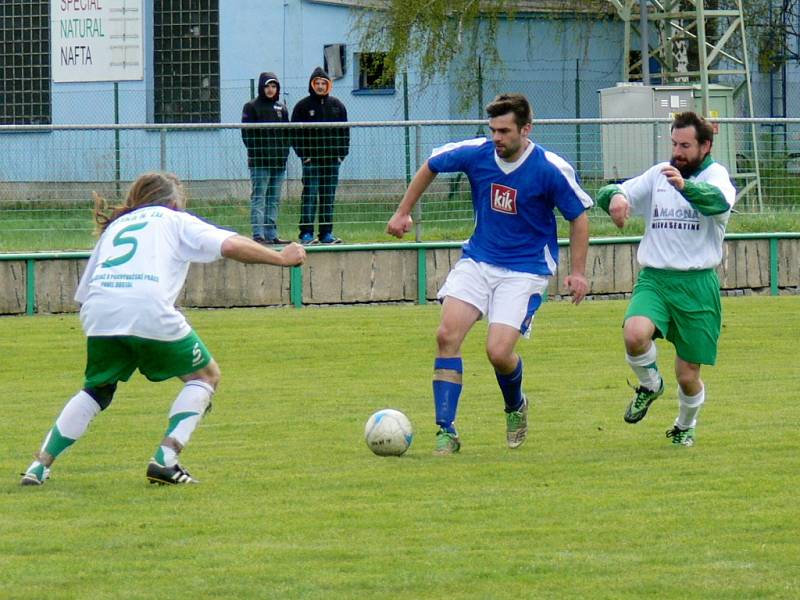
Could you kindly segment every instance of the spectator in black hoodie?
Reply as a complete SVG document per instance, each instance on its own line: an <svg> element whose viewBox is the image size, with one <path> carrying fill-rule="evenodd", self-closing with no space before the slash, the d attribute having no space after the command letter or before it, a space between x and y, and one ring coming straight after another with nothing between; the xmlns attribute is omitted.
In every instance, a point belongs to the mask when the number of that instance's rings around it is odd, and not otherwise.
<svg viewBox="0 0 800 600"><path fill-rule="evenodd" d="M242 128L242 138L247 150L252 189L251 194L251 220L253 240L263 244L286 244L290 242L279 238L277 228L277 220L282 184L286 171L286 163L290 145L290 134L288 129L266 128ZM264 72L259 75L258 96L244 105L242 115L242 123L280 123L289 121L288 108L278 100L280 96L280 84L275 73Z"/></svg>
<svg viewBox="0 0 800 600"><path fill-rule="evenodd" d="M340 164L349 152L349 128L337 128L303 128L295 131L293 146L303 165L302 180L303 184L301 213L299 227L301 244L321 243L326 244L340 244L342 240L333 235L333 209ZM309 81L309 95L298 102L293 109L291 122L347 122L347 112L343 102L329 95L333 85L332 80L320 66L313 71ZM314 239L314 223L318 209L318 238Z"/></svg>

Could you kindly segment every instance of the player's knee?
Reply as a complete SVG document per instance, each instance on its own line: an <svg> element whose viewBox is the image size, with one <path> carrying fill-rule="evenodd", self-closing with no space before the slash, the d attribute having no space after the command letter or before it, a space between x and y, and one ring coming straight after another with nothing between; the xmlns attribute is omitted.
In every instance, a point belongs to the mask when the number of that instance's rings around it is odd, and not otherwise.
<svg viewBox="0 0 800 600"><path fill-rule="evenodd" d="M445 325L441 323L436 333L436 340L439 351L453 351L458 349L458 337L456 333Z"/></svg>
<svg viewBox="0 0 800 600"><path fill-rule="evenodd" d="M691 367L680 368L676 369L676 379L678 384L684 392L694 396L702 386L700 379L700 369Z"/></svg>
<svg viewBox="0 0 800 600"><path fill-rule="evenodd" d="M516 362L516 357L512 347L510 350L506 345L496 344L487 344L486 350L487 358L494 368L502 372L506 372L512 370Z"/></svg>
<svg viewBox="0 0 800 600"><path fill-rule="evenodd" d="M92 397L99 406L101 410L105 410L109 406L113 399L113 397L117 387L117 383L101 386L84 388L84 390L88 395Z"/></svg>
<svg viewBox="0 0 800 600"><path fill-rule="evenodd" d="M202 371L200 379L209 384L212 388L216 389L221 379L221 371L217 362L212 360Z"/></svg>
<svg viewBox="0 0 800 600"><path fill-rule="evenodd" d="M652 333L645 328L637 326L627 321L623 330L623 335L625 346L629 354L638 355L647 351L652 343Z"/></svg>

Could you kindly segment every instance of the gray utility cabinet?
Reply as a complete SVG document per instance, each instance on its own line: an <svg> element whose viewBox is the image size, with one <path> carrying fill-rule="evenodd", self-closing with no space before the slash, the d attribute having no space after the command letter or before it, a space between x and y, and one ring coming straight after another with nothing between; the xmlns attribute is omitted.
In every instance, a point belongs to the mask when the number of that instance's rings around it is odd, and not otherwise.
<svg viewBox="0 0 800 600"><path fill-rule="evenodd" d="M669 160L671 153L670 127L668 123L640 124L615 123L602 126L603 175L606 180L623 180L638 175L656 163ZM627 83L611 88L600 89L600 115L602 119L617 118L670 118L676 113L689 110L701 113L702 97L700 85L670 86L648 86ZM736 158L733 124L719 124L714 126L716 132L712 153L713 157L727 168L731 174L735 174ZM733 88L712 84L709 88L709 119L733 117Z"/></svg>

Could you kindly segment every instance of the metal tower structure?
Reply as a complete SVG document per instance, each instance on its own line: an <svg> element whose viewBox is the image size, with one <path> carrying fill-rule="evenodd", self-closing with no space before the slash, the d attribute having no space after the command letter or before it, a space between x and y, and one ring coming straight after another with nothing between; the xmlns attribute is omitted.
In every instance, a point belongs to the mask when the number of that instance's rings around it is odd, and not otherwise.
<svg viewBox="0 0 800 600"><path fill-rule="evenodd" d="M710 118L709 99L709 83L723 83L734 88L734 99L743 96L744 116L753 117L754 113L747 40L741 0L610 0L624 24L624 55L622 81L641 81L649 85L649 58L657 59L660 69L657 75L660 85L699 85L702 115ZM739 197L756 190L759 209L761 208L761 194L757 138L755 124L750 124L749 129L754 173L734 173L735 178L744 180ZM641 57L637 60L631 60L631 43L634 33L641 38Z"/></svg>

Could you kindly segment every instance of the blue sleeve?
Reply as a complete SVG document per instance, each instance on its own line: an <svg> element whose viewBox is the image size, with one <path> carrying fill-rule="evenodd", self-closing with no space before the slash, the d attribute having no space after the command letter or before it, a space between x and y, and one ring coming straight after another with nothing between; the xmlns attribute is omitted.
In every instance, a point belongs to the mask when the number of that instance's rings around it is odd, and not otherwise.
<svg viewBox="0 0 800 600"><path fill-rule="evenodd" d="M434 149L428 161L428 165L433 173L466 171L479 151L482 146L487 143L486 138L475 138L459 142L449 143Z"/></svg>
<svg viewBox="0 0 800 600"><path fill-rule="evenodd" d="M460 153L456 151L451 151L449 152L443 152L430 157L428 160L428 167L435 173L463 171L463 161Z"/></svg>
<svg viewBox="0 0 800 600"><path fill-rule="evenodd" d="M551 191L554 195L554 202L560 213L569 221L574 220L593 205L591 198L580 186L574 171L569 164L564 161L553 165L551 174L552 180Z"/></svg>

